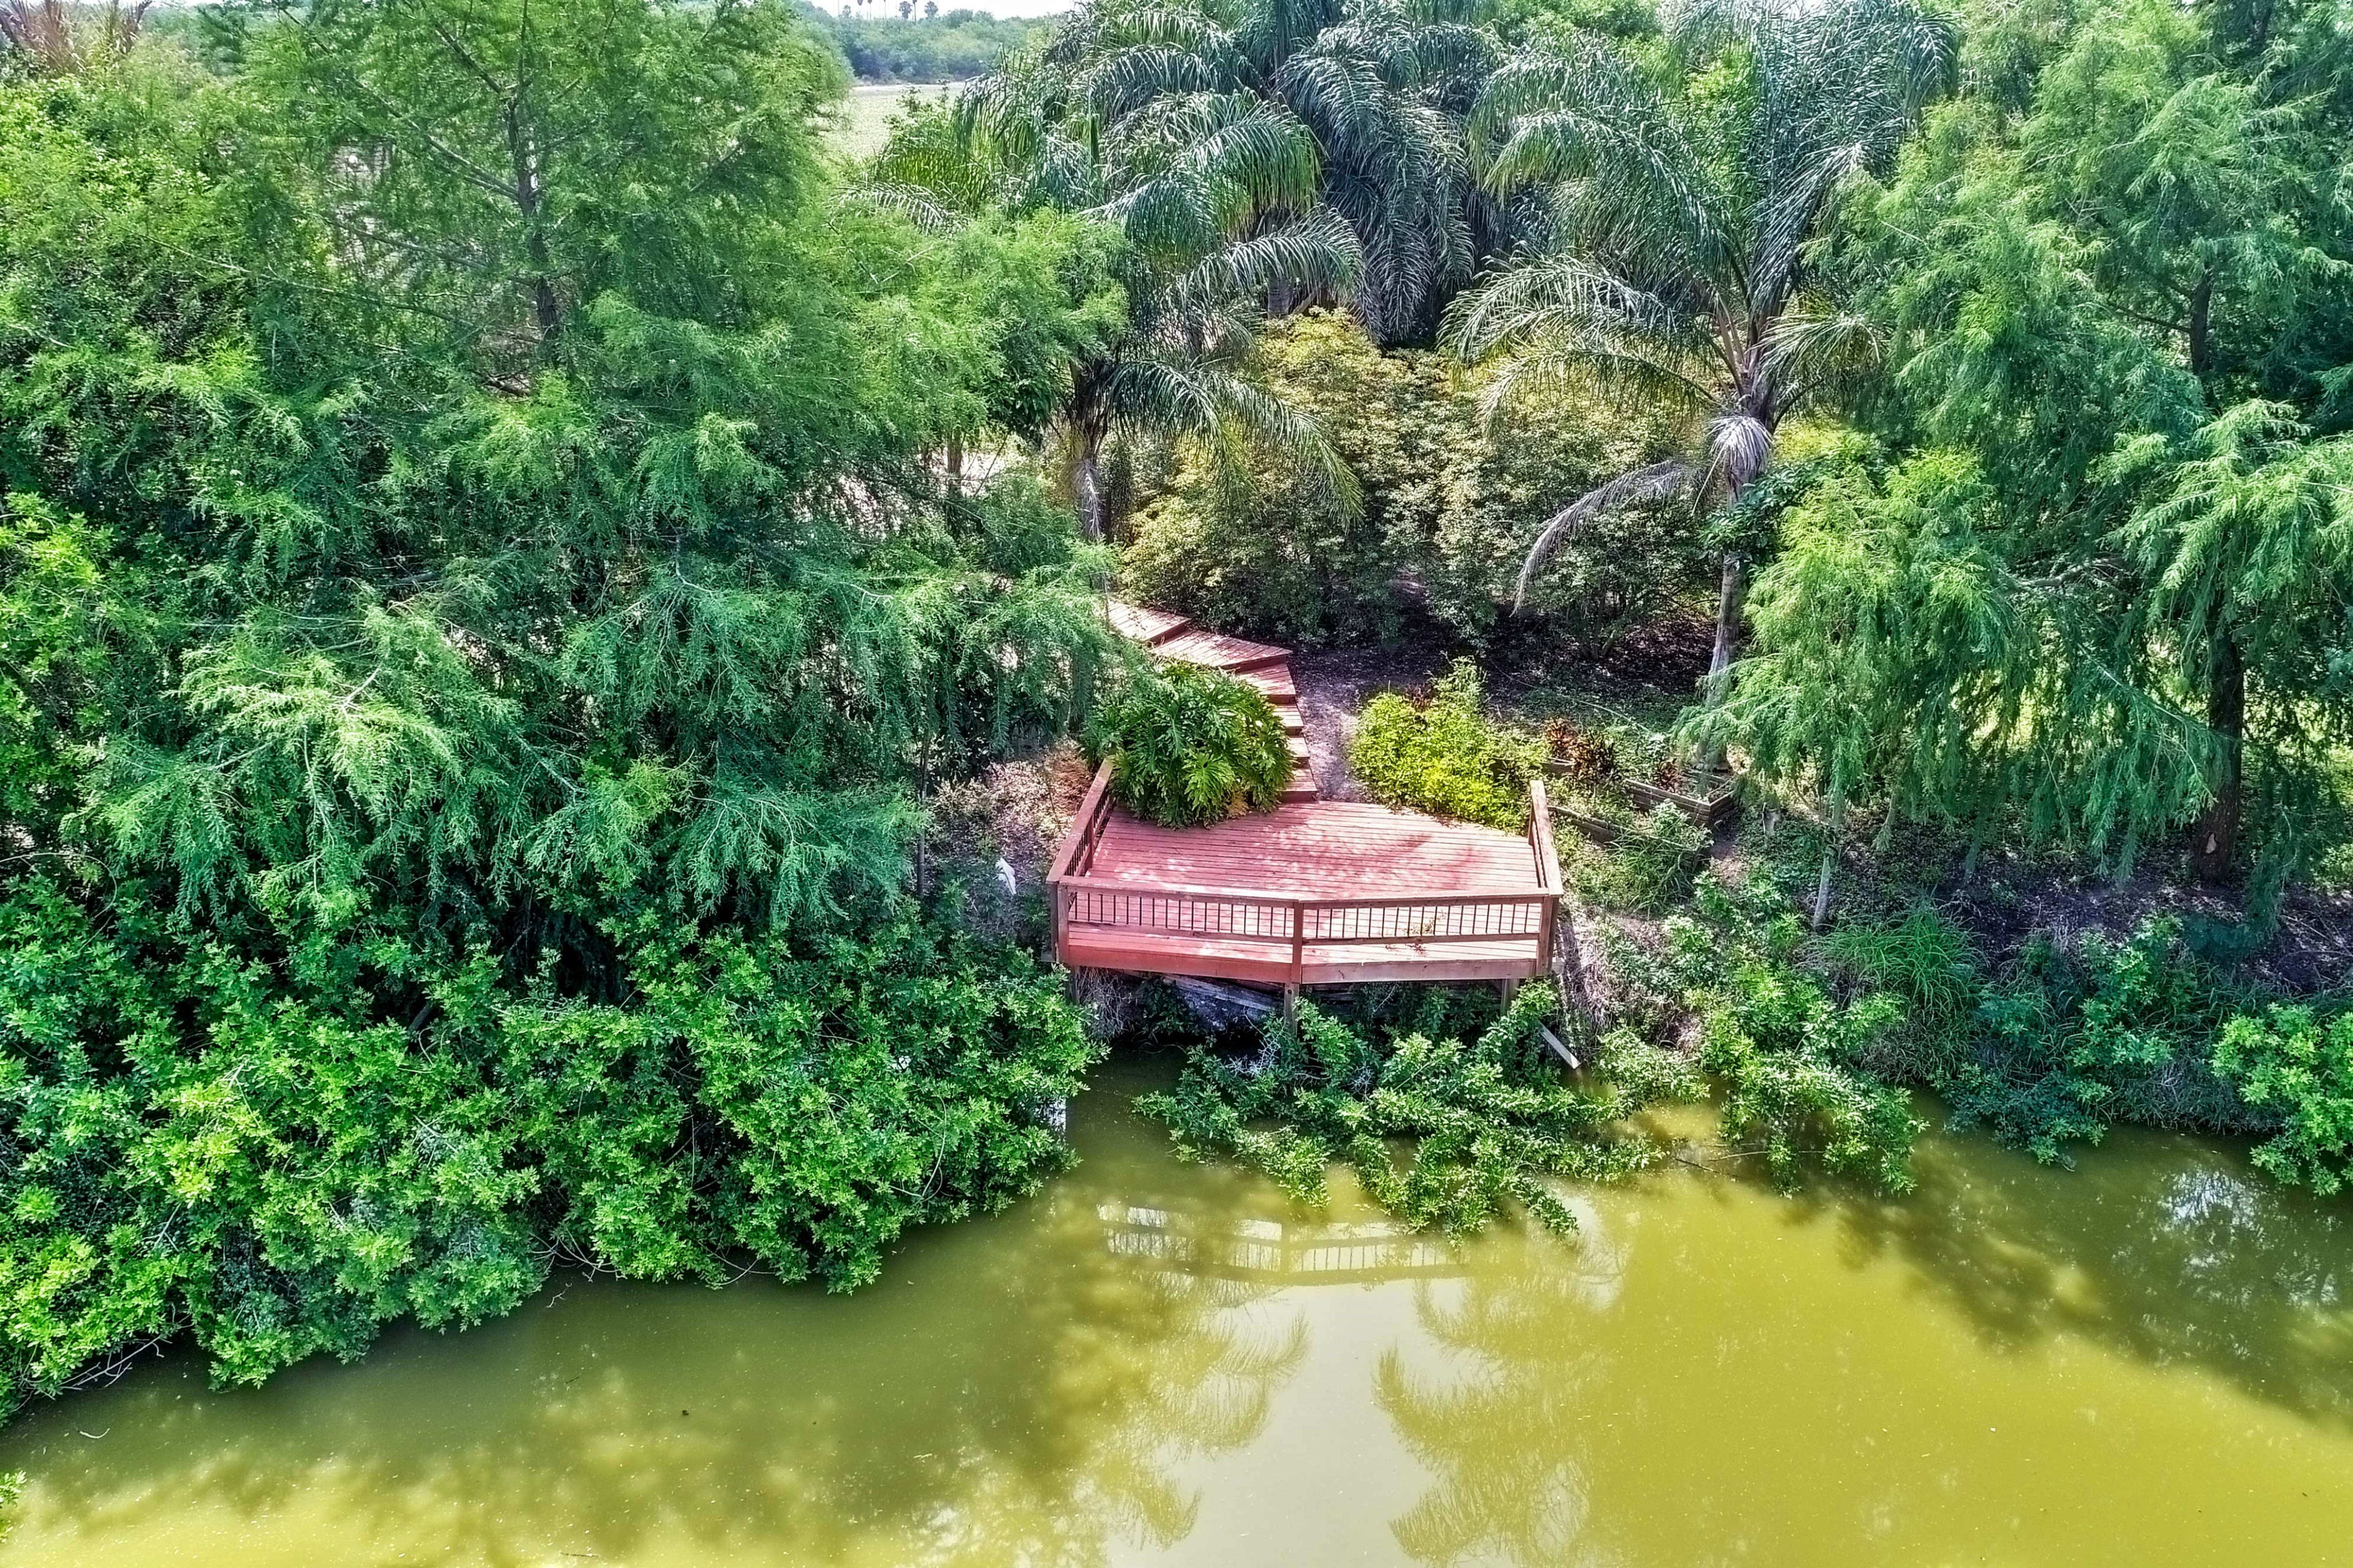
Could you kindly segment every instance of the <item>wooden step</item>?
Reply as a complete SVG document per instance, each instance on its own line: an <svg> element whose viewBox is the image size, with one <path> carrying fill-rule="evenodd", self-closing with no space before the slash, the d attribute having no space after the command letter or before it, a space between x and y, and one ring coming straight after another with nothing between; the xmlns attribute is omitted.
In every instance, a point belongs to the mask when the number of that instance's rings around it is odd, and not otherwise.
<svg viewBox="0 0 2353 1568"><path fill-rule="evenodd" d="M1263 669L1271 666L1287 665L1291 650L1271 645L1261 644L1193 628L1150 646L1156 656L1207 666L1235 674Z"/></svg>
<svg viewBox="0 0 2353 1568"><path fill-rule="evenodd" d="M1294 708L1298 706L1298 692L1287 658L1283 663L1258 668L1237 673L1235 678L1258 690L1280 709L1287 704Z"/></svg>
<svg viewBox="0 0 2353 1568"><path fill-rule="evenodd" d="M1183 616L1134 605L1115 598L1107 601L1107 618L1115 632L1147 647L1165 642L1182 634L1190 627L1190 621Z"/></svg>
<svg viewBox="0 0 2353 1568"><path fill-rule="evenodd" d="M1302 803L1320 800L1320 790L1311 771L1303 765L1296 768L1282 797L1284 803Z"/></svg>

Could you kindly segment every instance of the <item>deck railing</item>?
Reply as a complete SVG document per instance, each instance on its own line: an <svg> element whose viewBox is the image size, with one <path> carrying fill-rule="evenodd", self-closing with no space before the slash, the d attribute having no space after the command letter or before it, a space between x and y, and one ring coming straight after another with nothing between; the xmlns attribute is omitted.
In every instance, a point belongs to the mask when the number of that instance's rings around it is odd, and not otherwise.
<svg viewBox="0 0 2353 1568"><path fill-rule="evenodd" d="M1525 893L1417 894L1369 897L1298 895L1229 888L1096 879L1091 874L1110 812L1108 762L1093 779L1049 875L1057 957L1068 963L1067 938L1072 927L1226 941L1264 946L1288 971L1288 984L1303 983L1306 947L1532 941L1540 963L1548 962L1561 886L1542 781L1532 782L1530 847L1537 885Z"/></svg>

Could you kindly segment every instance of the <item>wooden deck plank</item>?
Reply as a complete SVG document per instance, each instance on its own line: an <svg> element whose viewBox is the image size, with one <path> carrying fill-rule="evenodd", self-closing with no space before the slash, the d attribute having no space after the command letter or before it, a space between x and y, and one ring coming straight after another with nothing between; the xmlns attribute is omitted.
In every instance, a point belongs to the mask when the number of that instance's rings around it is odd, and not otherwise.
<svg viewBox="0 0 2353 1568"><path fill-rule="evenodd" d="M1289 649L1198 629L1190 629L1151 647L1156 656L1231 671L1285 662L1291 655Z"/></svg>
<svg viewBox="0 0 2353 1568"><path fill-rule="evenodd" d="M1107 616L1113 629L1120 635L1149 647L1187 629L1191 625L1186 616L1112 598L1107 601Z"/></svg>
<svg viewBox="0 0 2353 1568"><path fill-rule="evenodd" d="M1527 893L1545 889L1528 841L1494 829L1447 822L1376 805L1320 801L1282 805L1276 810L1196 828L1163 829L1113 811L1088 873L1092 878L1139 884L1205 885L1325 897L1473 893Z"/></svg>

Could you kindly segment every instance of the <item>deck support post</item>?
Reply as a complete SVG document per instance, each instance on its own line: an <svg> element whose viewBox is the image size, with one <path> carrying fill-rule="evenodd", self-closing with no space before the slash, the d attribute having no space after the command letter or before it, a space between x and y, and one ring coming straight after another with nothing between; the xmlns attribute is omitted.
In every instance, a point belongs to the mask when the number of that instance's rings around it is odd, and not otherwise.
<svg viewBox="0 0 2353 1568"><path fill-rule="evenodd" d="M1283 990L1282 1017L1286 1026L1296 1026L1297 1014L1301 992L1301 988L1295 984L1287 984Z"/></svg>

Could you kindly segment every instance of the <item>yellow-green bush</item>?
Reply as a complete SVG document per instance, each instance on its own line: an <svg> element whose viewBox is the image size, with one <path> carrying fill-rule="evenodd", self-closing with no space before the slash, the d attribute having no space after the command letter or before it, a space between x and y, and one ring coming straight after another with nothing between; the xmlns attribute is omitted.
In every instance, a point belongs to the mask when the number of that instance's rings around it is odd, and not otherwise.
<svg viewBox="0 0 2353 1568"><path fill-rule="evenodd" d="M1437 681L1430 700L1419 703L1395 693L1383 693L1366 707L1351 749L1350 766L1377 801L1515 831L1527 824L1528 784L1544 767L1547 750L1539 736L1487 720L1482 710L1478 671L1466 660L1457 660L1449 675Z"/></svg>

